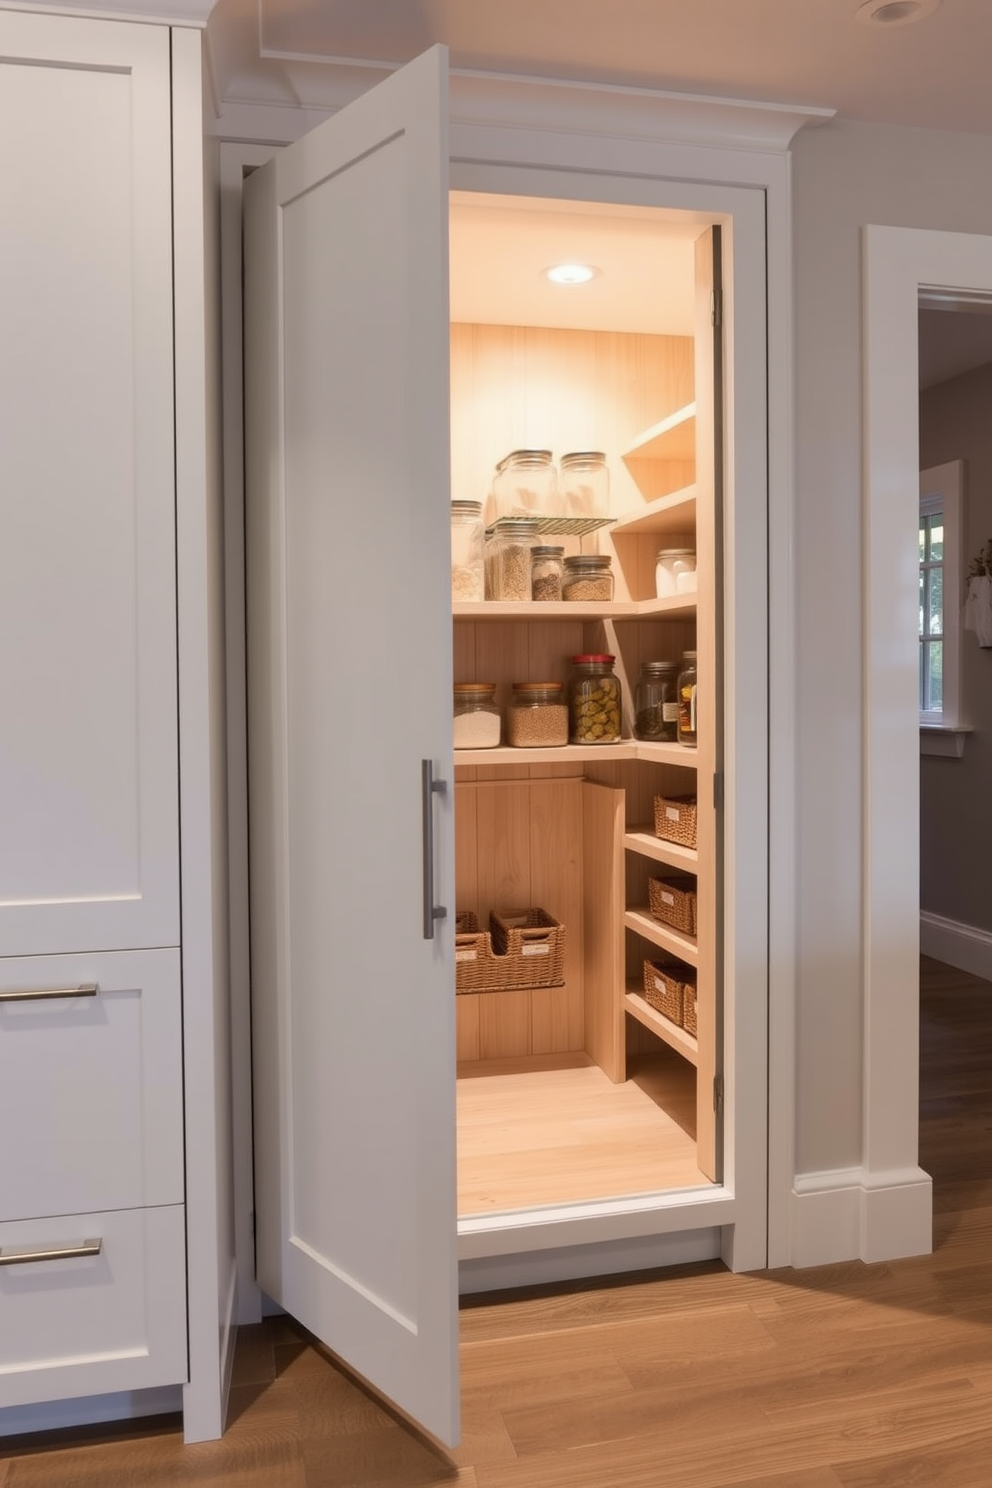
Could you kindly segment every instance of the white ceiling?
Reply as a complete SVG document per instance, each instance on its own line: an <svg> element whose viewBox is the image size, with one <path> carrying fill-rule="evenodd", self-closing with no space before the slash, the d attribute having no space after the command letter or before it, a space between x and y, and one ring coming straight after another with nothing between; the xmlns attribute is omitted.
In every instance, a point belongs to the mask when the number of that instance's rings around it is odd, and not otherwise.
<svg viewBox="0 0 992 1488"><path fill-rule="evenodd" d="M368 83L438 42L448 45L454 71L522 74L836 109L839 118L992 134L992 91L988 79L992 42L992 0L941 0L934 12L915 24L868 27L854 18L860 0L218 0L209 20L220 99L262 98L320 108L323 81L344 62L367 70Z"/></svg>

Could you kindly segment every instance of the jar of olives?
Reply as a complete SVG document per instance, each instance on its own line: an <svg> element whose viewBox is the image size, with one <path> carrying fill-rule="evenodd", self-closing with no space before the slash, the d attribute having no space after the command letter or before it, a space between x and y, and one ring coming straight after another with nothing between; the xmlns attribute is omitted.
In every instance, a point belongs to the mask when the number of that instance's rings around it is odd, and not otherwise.
<svg viewBox="0 0 992 1488"><path fill-rule="evenodd" d="M572 657L574 670L570 683L569 696L570 744L611 744L620 742L621 686L613 671L615 656L608 654L581 654Z"/></svg>

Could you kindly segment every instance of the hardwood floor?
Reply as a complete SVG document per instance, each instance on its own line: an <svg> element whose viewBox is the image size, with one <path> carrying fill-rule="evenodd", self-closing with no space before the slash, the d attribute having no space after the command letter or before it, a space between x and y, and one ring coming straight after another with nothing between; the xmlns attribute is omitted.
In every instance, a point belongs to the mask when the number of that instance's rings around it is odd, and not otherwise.
<svg viewBox="0 0 992 1488"><path fill-rule="evenodd" d="M138 1431L103 1431L0 1443L0 1488L142 1488L185 1483L214 1488L414 1488L451 1483L470 1488L988 1488L992 1483L992 985L927 961L922 968L921 1161L935 1179L935 1250L930 1256L868 1266L857 1263L733 1277L714 1262L615 1282L473 1300L462 1312L463 1445L446 1454L402 1425L332 1363L299 1328L281 1317L241 1331L229 1429L223 1441L183 1448L176 1422L144 1423Z"/></svg>

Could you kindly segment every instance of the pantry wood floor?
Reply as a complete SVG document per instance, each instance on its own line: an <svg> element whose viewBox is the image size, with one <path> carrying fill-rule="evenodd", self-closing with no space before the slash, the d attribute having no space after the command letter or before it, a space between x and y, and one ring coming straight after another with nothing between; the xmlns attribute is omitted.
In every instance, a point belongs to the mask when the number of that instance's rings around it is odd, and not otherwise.
<svg viewBox="0 0 992 1488"><path fill-rule="evenodd" d="M0 1488L147 1488L186 1483L211 1488L553 1488L988 1488L992 1481L992 985L930 962L923 962L921 1161L935 1179L934 1255L893 1262L732 1276L711 1262L616 1282L472 1301L462 1312L463 1446L443 1453L400 1424L332 1363L303 1331L281 1317L241 1331L229 1429L223 1441L183 1448L177 1420L0 1444Z"/></svg>
<svg viewBox="0 0 992 1488"><path fill-rule="evenodd" d="M628 1081L616 1085L584 1055L564 1055L524 1061L502 1060L461 1067L458 1083L458 1211L460 1215L705 1185L708 1181L695 1164L695 1070L674 1051L663 1049L658 1055L631 1058Z"/></svg>

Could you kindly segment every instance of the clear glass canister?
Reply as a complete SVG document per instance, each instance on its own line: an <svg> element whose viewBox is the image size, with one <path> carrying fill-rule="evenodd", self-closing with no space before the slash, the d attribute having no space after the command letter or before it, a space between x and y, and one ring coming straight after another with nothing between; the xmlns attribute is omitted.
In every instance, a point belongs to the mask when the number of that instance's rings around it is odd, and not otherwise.
<svg viewBox="0 0 992 1488"><path fill-rule="evenodd" d="M565 453L560 459L560 481L566 516L573 517L605 518L609 515L610 496L609 470L603 453L595 451Z"/></svg>
<svg viewBox="0 0 992 1488"><path fill-rule="evenodd" d="M493 480L491 522L506 518L539 517L557 517L563 514L558 488L557 471L553 461L551 451L525 449L512 452L497 464Z"/></svg>
<svg viewBox="0 0 992 1488"><path fill-rule="evenodd" d="M672 548L658 551L656 562L656 594L658 598L672 597L680 592L689 592L696 589L696 555L694 550L686 548Z"/></svg>
<svg viewBox="0 0 992 1488"><path fill-rule="evenodd" d="M486 578L486 598L491 600L521 602L531 599L531 551L536 542L533 525L525 521L503 521L487 539L485 564Z"/></svg>
<svg viewBox="0 0 992 1488"><path fill-rule="evenodd" d="M679 664L674 661L643 661L640 675L635 687L634 702L634 733L638 739L662 742L675 742L677 738L678 718L678 690Z"/></svg>
<svg viewBox="0 0 992 1488"><path fill-rule="evenodd" d="M481 601L485 597L484 564L485 533L483 522L481 501L467 500L452 500L451 505L451 565L453 601Z"/></svg>
<svg viewBox="0 0 992 1488"><path fill-rule="evenodd" d="M574 669L569 688L570 744L610 744L619 742L621 735L621 686L613 671L615 656L608 654L581 654L572 657Z"/></svg>
<svg viewBox="0 0 992 1488"><path fill-rule="evenodd" d="M680 744L695 746L697 742L697 673L696 669L697 653L693 651L683 652L682 665L678 680L678 716L677 739Z"/></svg>
<svg viewBox="0 0 992 1488"><path fill-rule="evenodd" d="M564 600L575 602L607 602L613 600L614 580L609 555L586 554L567 557L564 561L562 596Z"/></svg>
<svg viewBox="0 0 992 1488"><path fill-rule="evenodd" d="M569 717L563 684L556 682L527 682L513 684L508 714L508 743L515 747L554 747L566 745L569 741Z"/></svg>
<svg viewBox="0 0 992 1488"><path fill-rule="evenodd" d="M495 699L496 683L464 683L453 685L453 741L455 749L470 748L489 748L498 746L501 738L501 714Z"/></svg>
<svg viewBox="0 0 992 1488"><path fill-rule="evenodd" d="M562 600L563 547L551 545L535 545L531 551L531 598L535 601L558 601Z"/></svg>

